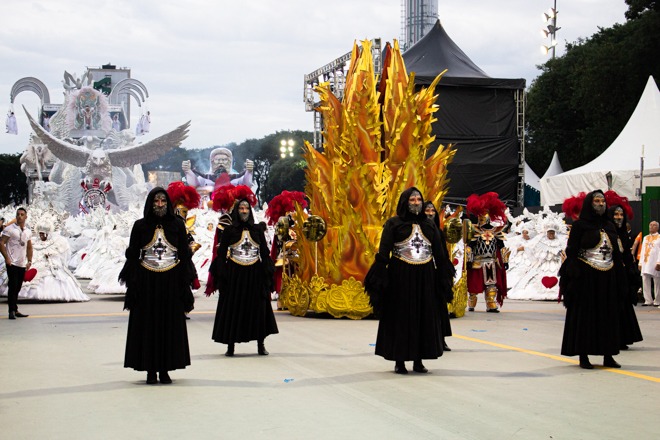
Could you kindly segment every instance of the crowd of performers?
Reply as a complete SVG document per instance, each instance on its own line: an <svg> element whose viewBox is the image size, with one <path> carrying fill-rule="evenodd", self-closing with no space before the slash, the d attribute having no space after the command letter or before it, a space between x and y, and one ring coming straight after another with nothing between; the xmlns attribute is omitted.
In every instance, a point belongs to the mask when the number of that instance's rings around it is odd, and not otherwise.
<svg viewBox="0 0 660 440"><path fill-rule="evenodd" d="M184 163L192 185L176 182L165 188L156 187L149 193L140 219L135 210L123 213L93 212L84 216L59 218L47 209L34 206L36 237L27 223L27 210L20 208L11 222L1 225L0 251L2 256L0 295L8 296L9 319L27 317L17 309L17 299L52 301L89 301L76 278L89 278L88 288L95 293L125 293L125 309L130 310L124 367L147 372L147 383L171 383L169 372L190 365L186 320L195 303L193 293L205 283L204 294L219 296L211 338L227 346L225 356L234 356L236 344L256 341L258 355L267 355L265 337L279 333L271 301L281 291L282 271L295 272L295 264L286 264L288 247L296 238L292 231L294 204L307 208L303 193L285 192L272 201L267 211L254 211L257 201L249 187L239 184L244 175L231 177L222 157L217 158L215 175L206 176L217 180L209 190L213 210L199 208L211 179L197 175ZM581 368L593 369L588 355L602 355L605 367L620 368L613 356L642 339L634 308L642 282L639 269L647 263L656 270L646 278L657 281L660 246L656 230L639 242L640 266L632 252L634 242L626 226L633 213L625 198L597 190L568 199L563 210L573 221L569 229L563 217L546 209L535 214L525 211L518 218L509 215L496 193L469 196L463 217L470 219L460 252L450 253L443 224L449 212L438 209L414 186L401 193L395 215L384 224L376 257L363 282L379 322L375 353L395 363L394 372L407 375L406 362L412 361L412 371L427 373L423 360L437 358L450 349L445 339L452 335L448 305L453 300L455 280L466 271L469 312L474 312L483 294L486 312L498 313L506 298L518 299L563 300L566 315L561 354L579 357ZM657 293L644 303L658 300Z"/></svg>

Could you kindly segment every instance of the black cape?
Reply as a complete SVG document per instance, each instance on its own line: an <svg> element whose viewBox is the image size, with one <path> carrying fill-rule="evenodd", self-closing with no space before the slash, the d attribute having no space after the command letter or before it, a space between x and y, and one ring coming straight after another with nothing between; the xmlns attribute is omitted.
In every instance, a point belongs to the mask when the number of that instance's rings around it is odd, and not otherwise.
<svg viewBox="0 0 660 440"><path fill-rule="evenodd" d="M391 218L385 223L376 260L365 278L365 287L380 317L376 345L375 354L389 360L402 361L439 358L443 353L442 341L443 335L441 320L442 302L451 301L453 278L453 267L447 256L447 251L438 229L422 212L418 215L414 215L408 211L408 200L412 192L418 190L414 187L402 192L397 207L397 216ZM414 224L418 224L423 234L432 244L433 260L424 264L410 264L392 256L394 243L402 241L410 236Z"/></svg>
<svg viewBox="0 0 660 440"><path fill-rule="evenodd" d="M158 217L152 214L153 201L156 194L162 192L167 196L166 191L162 188L154 188L148 196L144 210L145 214L144 218L137 220L132 228L129 245L126 251L126 262L118 278L126 285L125 309L130 309L124 366L140 371L167 371L184 368L190 364L190 358L185 313L193 309L194 300L190 287L194 274L190 273L190 253L185 225L181 219L174 215L171 202L168 196L168 213L163 217ZM154 272L143 267L140 263L140 250L153 239L155 230L158 225L162 225L167 241L177 248L179 261L175 267L165 272Z"/></svg>
<svg viewBox="0 0 660 440"><path fill-rule="evenodd" d="M265 235L265 223L255 224L251 209L248 221L242 222L238 216L238 209L236 208L231 212L232 224L224 229L221 237L216 260L211 268L219 295L212 337L215 342L227 344L262 340L269 335L279 333L272 308L270 295L273 287L274 264L271 259ZM243 231L247 231L253 241L259 244L260 261L250 265L240 265L227 257L228 247L240 240Z"/></svg>
<svg viewBox="0 0 660 440"><path fill-rule="evenodd" d="M616 231L614 226L604 215L598 215L592 208L594 193L603 193L595 190L585 197L579 219L572 226L567 243L566 258L560 269L560 290L567 311L565 321L561 353L568 356L584 354L599 355L614 355L619 353L621 340L620 333L620 304L623 287L617 276L623 264ZM599 243L601 230L606 233L611 244L614 266L609 270L604 271L595 269L578 258L580 250L593 248Z"/></svg>
<svg viewBox="0 0 660 440"><path fill-rule="evenodd" d="M638 266L635 262L631 251L632 241L626 229L627 217L625 210L621 207L623 211L623 222L621 228L614 225L620 241L620 249L622 253L623 265L619 267L619 273L618 278L623 281L624 290L620 298L620 334L622 346L629 345L643 340L641 330L636 315L634 307L637 303L638 297L638 290L641 286L641 277ZM614 212L619 205L608 207L608 219L613 222Z"/></svg>

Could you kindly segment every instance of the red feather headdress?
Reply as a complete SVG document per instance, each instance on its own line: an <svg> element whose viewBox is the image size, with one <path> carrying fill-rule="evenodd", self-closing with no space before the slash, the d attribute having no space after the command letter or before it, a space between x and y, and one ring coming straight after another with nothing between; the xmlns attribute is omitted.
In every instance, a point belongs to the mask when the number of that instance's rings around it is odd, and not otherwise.
<svg viewBox="0 0 660 440"><path fill-rule="evenodd" d="M295 210L295 204L298 203L304 210L308 205L304 193L299 191L285 191L274 197L269 203L265 214L268 219L268 224L272 225L276 224L280 217L284 216L287 213Z"/></svg>
<svg viewBox="0 0 660 440"><path fill-rule="evenodd" d="M247 199L252 207L256 206L257 202L257 199L255 195L249 187L245 185L241 185L235 186L231 184L217 187L213 194L213 202L212 209L216 211L229 211L233 206L235 201L238 200Z"/></svg>
<svg viewBox="0 0 660 440"><path fill-rule="evenodd" d="M190 209L198 208L200 200L200 195L194 187L188 186L180 181L169 183L167 190L168 195L175 207L182 204L187 208Z"/></svg>
<svg viewBox="0 0 660 440"><path fill-rule="evenodd" d="M564 200L562 206L562 210L567 218L570 218L574 220L578 219L581 211L584 200L587 194L584 192L580 192L579 194L570 197Z"/></svg>
<svg viewBox="0 0 660 440"><path fill-rule="evenodd" d="M629 203L627 197L619 196L616 192L612 190L607 190L604 194L605 199L608 207L621 206L625 213L628 220L632 219L634 214L632 209Z"/></svg>
<svg viewBox="0 0 660 440"><path fill-rule="evenodd" d="M488 213L491 219L506 221L506 217L505 213L506 209L506 205L500 200L498 194L495 192L489 192L480 196L476 194L470 195L467 199L467 205L466 207L467 211L477 216L480 216Z"/></svg>

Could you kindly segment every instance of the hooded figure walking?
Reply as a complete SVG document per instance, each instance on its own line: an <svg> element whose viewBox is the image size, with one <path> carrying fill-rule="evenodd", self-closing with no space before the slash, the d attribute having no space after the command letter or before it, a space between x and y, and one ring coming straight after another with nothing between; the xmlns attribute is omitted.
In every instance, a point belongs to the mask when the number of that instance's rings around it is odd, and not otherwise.
<svg viewBox="0 0 660 440"><path fill-rule="evenodd" d="M237 199L231 212L231 225L226 226L221 236L216 258L212 264L213 278L219 293L217 309L212 336L213 341L228 345L226 356L234 356L235 344L257 340L258 354L263 356L269 354L264 345L264 339L269 335L279 333L272 308L270 295L273 287L274 264L271 259L265 235L266 225L263 223L255 224L250 201L246 198Z"/></svg>
<svg viewBox="0 0 660 440"><path fill-rule="evenodd" d="M383 228L379 249L374 262L365 278L365 288L369 294L376 313L380 316L375 354L395 362L395 374L408 374L404 361L413 361L413 372L428 373L422 359L436 359L443 354L443 336L441 313L441 302L451 302L454 269L447 255L446 244L439 230L423 211L424 200L420 191L413 186L401 194L396 211L397 215L387 220Z"/></svg>
<svg viewBox="0 0 660 440"><path fill-rule="evenodd" d="M172 384L168 371L184 368L190 364L190 357L185 314L193 309L194 299L190 287L195 275L190 269L191 254L184 221L174 214L174 208L165 189L156 186L148 195L144 209L144 218L135 221L131 232L129 246L126 252L126 262L118 277L127 287L124 308L130 310L124 366L139 371L147 371L147 384L157 384L157 371L162 384Z"/></svg>

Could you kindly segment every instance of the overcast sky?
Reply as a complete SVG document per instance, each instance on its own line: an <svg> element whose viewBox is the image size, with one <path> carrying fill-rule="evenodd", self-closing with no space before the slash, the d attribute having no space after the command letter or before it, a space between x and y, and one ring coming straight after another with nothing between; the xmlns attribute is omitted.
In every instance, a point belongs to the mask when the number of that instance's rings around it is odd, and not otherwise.
<svg viewBox="0 0 660 440"><path fill-rule="evenodd" d="M3 0L0 21L0 87L6 112L9 108L11 87L22 77L37 77L48 87L52 103L62 103L62 79L65 71L81 76L87 67L98 67L107 63L131 68L132 77L142 82L150 92L146 107L152 114L151 134L139 139L146 140L161 135L188 120L192 121L190 135L183 145L187 148L200 148L257 138L282 130L312 130L312 114L305 112L303 101L303 75L350 51L354 40L382 38L384 42L399 38L401 33L401 0L336 0L329 2L294 0L244 0L238 1L192 0L119 0L102 2L62 0ZM553 6L553 0L439 0L439 17L448 34L477 65L491 77L508 78L526 78L528 86L538 73L536 66L548 60L539 50L544 41L540 34L542 13ZM557 0L559 55L564 52L564 43L591 36L599 28L625 22L624 13L627 8L623 0ZM29 131L22 104L35 116L39 107L39 100L33 92L21 92L14 105L19 127L18 137L0 131L0 153L21 153L27 144ZM133 127L140 112L132 102Z"/></svg>

